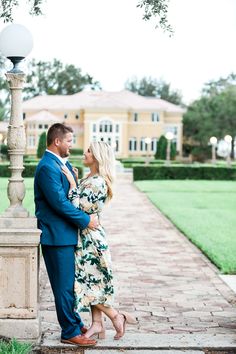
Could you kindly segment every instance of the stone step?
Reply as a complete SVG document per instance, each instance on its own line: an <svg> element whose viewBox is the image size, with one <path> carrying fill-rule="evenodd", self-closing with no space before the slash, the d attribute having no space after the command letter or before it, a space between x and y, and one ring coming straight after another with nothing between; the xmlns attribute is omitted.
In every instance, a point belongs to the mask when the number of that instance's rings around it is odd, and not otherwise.
<svg viewBox="0 0 236 354"><path fill-rule="evenodd" d="M157 353L162 354L201 354L205 353L210 354L229 354L236 353L236 336L231 334L204 334L200 333L190 334L164 334L134 333L127 333L125 337L118 341L113 340L114 331L107 331L106 340L99 340L95 348L83 348L75 346L62 344L58 335L54 333L44 338L39 348L35 349L35 353L40 354L72 353L83 354L153 354Z"/></svg>

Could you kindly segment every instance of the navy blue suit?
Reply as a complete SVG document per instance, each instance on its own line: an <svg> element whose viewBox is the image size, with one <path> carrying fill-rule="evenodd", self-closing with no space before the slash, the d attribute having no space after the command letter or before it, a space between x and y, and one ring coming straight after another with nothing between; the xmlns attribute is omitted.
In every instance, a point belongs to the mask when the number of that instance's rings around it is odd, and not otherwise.
<svg viewBox="0 0 236 354"><path fill-rule="evenodd" d="M62 163L56 156L46 151L37 168L35 176L34 187L36 212L36 216L38 221L38 227L42 230L41 237L41 242L43 255L54 296L58 320L62 329L62 338L66 339L71 338L81 333L80 329L83 325L79 316L75 314L73 310L74 304L74 281L75 273L74 250L78 240L78 228L82 229L86 228L91 218L82 211L74 207L67 197L69 189L69 184L67 179L61 170ZM72 171L71 165L67 164L67 167Z"/></svg>

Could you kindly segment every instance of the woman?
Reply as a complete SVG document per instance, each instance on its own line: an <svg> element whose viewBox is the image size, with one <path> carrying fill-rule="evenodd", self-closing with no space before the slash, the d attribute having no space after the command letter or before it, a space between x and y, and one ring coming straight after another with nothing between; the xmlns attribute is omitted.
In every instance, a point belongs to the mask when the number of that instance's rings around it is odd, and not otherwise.
<svg viewBox="0 0 236 354"><path fill-rule="evenodd" d="M105 331L102 319L102 312L109 317L116 331L115 339L119 339L124 335L126 323L135 323L130 315L126 313L120 312L113 308L114 294L113 279L110 253L103 227L100 225L96 230L86 229L80 231L79 239L75 254L75 311L78 312L91 310L92 314L92 325L84 335L88 338L95 334L100 338L105 338ZM90 214L97 213L99 218L100 213L105 202L112 198L112 188L114 165L114 154L110 145L104 142L92 142L84 156L84 165L90 168L90 172L87 177L81 180L77 188L74 178L66 167L61 168L66 176L70 184L69 197L74 206L83 210Z"/></svg>

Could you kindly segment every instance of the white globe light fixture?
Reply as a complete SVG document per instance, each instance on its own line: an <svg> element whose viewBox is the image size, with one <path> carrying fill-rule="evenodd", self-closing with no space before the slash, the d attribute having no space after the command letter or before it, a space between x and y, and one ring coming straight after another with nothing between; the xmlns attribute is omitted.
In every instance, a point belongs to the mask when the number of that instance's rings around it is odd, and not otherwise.
<svg viewBox="0 0 236 354"><path fill-rule="evenodd" d="M1 54L9 59L13 64L13 69L9 72L16 73L21 72L19 69L19 64L31 51L33 47L33 38L29 30L25 26L18 24L10 24L3 29L0 34L0 50Z"/></svg>
<svg viewBox="0 0 236 354"><path fill-rule="evenodd" d="M224 139L229 145L232 141L232 137L230 135L226 135L224 138Z"/></svg>
<svg viewBox="0 0 236 354"><path fill-rule="evenodd" d="M210 138L210 144L212 145L216 145L217 143L217 138L213 136Z"/></svg>
<svg viewBox="0 0 236 354"><path fill-rule="evenodd" d="M144 139L144 141L148 146L151 142L151 138L148 137Z"/></svg>
<svg viewBox="0 0 236 354"><path fill-rule="evenodd" d="M172 140L174 138L174 134L173 133L169 131L169 132L166 133L165 136L167 140Z"/></svg>

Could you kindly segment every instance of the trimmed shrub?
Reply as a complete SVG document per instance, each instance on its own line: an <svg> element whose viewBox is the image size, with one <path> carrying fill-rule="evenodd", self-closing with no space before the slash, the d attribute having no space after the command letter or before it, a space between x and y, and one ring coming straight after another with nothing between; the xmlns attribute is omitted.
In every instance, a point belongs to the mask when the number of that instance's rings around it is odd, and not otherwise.
<svg viewBox="0 0 236 354"><path fill-rule="evenodd" d="M167 149L167 140L165 136L163 134L158 141L157 144L157 150L155 154L155 159L160 159L164 160L166 159ZM170 158L173 159L175 158L176 154L176 147L174 143L172 142L171 141L170 152Z"/></svg>
<svg viewBox="0 0 236 354"><path fill-rule="evenodd" d="M207 166L178 166L135 166L133 169L133 177L134 181L141 180L155 180L176 179L180 180L185 179L193 179L198 180L202 179L213 180L236 180L236 168L221 167Z"/></svg>
<svg viewBox="0 0 236 354"><path fill-rule="evenodd" d="M37 157L40 158L42 157L46 149L46 141L47 137L46 136L46 132L43 132L40 136L38 144L37 153Z"/></svg>
<svg viewBox="0 0 236 354"><path fill-rule="evenodd" d="M37 163L35 163L27 164L25 162L24 167L25 169L23 170L22 177L34 177L37 165L39 164ZM0 164L0 177L10 177L11 175L11 173L9 169L9 164ZM79 178L82 178L83 174L83 167L80 165L74 165L78 170L79 174Z"/></svg>
<svg viewBox="0 0 236 354"><path fill-rule="evenodd" d="M191 151L192 159L194 161L202 162L206 161L206 160L211 158L211 146L196 146L198 147L193 147Z"/></svg>
<svg viewBox="0 0 236 354"><path fill-rule="evenodd" d="M84 152L83 149L76 148L72 148L71 150L70 148L70 154L73 155L83 155Z"/></svg>

